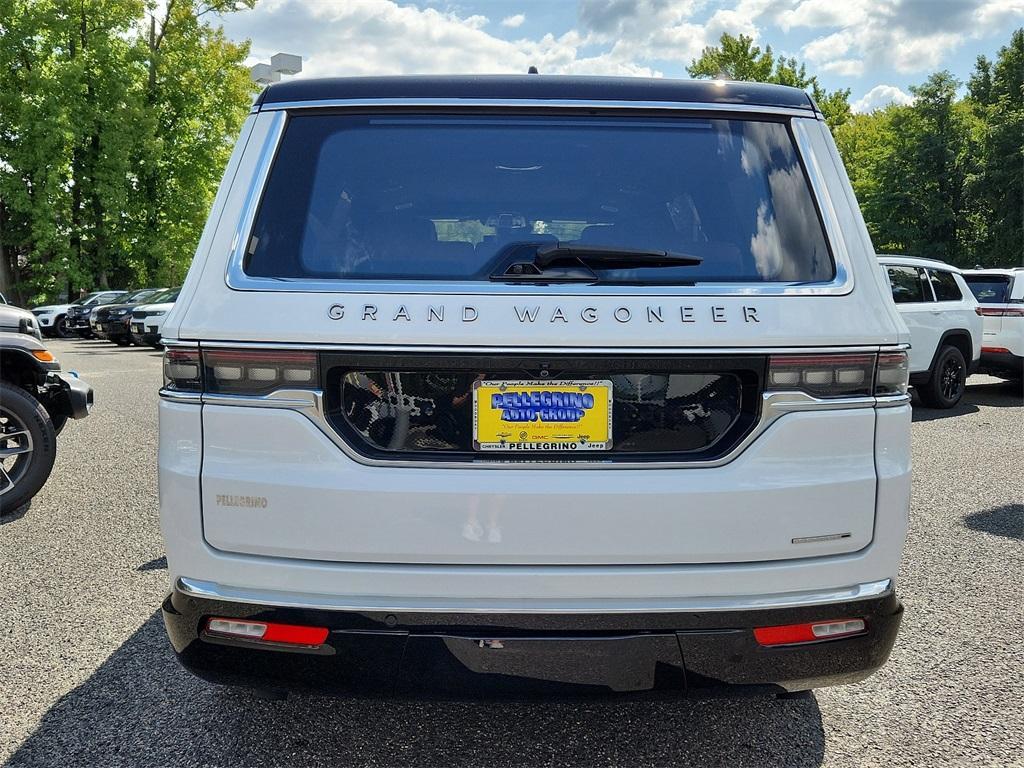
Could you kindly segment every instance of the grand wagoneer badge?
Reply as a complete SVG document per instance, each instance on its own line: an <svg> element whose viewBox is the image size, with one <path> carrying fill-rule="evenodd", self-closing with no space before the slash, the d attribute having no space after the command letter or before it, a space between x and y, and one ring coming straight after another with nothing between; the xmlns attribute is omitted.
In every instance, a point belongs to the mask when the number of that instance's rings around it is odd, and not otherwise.
<svg viewBox="0 0 1024 768"><path fill-rule="evenodd" d="M609 380L551 381L525 381L476 381L473 390L473 410L474 448L483 451L596 451L609 449L612 444L612 384Z"/></svg>

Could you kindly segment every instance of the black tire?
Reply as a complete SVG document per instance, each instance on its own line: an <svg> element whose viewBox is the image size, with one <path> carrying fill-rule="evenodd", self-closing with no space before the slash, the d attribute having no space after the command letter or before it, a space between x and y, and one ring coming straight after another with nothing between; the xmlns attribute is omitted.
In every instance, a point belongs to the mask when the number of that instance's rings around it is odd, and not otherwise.
<svg viewBox="0 0 1024 768"><path fill-rule="evenodd" d="M11 512L21 507L32 499L44 485L50 475L56 455L57 440L53 424L43 405L23 389L0 381L0 481L0 514Z"/></svg>
<svg viewBox="0 0 1024 768"><path fill-rule="evenodd" d="M72 331L67 326L67 319L65 315L61 315L54 321L53 332L54 336L58 338L67 338L72 335Z"/></svg>
<svg viewBox="0 0 1024 768"><path fill-rule="evenodd" d="M966 390L967 366L963 356L958 348L946 345L940 349L927 382L917 390L923 404L933 408L948 409L957 406Z"/></svg>

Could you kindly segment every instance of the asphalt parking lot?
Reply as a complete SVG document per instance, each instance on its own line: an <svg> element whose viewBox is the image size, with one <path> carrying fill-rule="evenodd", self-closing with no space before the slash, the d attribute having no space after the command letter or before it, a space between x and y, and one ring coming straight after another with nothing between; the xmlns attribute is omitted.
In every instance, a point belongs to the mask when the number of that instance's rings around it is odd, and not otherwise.
<svg viewBox="0 0 1024 768"><path fill-rule="evenodd" d="M399 703L304 697L272 702L202 683L177 666L157 612L167 584L158 523L156 461L160 353L144 348L122 349L104 341L60 341L49 344L67 369L77 369L96 390L97 405L91 417L64 430L52 479L28 509L0 520L0 757L7 765L550 765L1024 765L1024 403L1019 389L995 379L972 377L965 401L950 413L917 408L913 430L914 485L910 533L899 589L907 608L901 635L888 666L863 684L819 691L801 700L771 699L514 703Z"/></svg>

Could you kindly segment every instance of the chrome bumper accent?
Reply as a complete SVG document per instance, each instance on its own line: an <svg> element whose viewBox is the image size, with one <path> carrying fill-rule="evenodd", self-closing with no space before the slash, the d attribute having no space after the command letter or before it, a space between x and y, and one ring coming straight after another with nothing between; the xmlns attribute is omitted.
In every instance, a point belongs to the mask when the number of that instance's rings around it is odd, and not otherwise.
<svg viewBox="0 0 1024 768"><path fill-rule="evenodd" d="M330 422L325 413L323 392L318 390L279 390L260 396L184 393L161 388L160 397L174 402L226 406L288 409L304 415L330 440L354 461L369 466L393 467L510 470L536 469L567 471L571 470L666 469L704 468L722 466L734 460L751 444L785 414L796 412L876 408L902 405L909 402L909 396L901 395L890 398L877 398L872 396L820 399L802 392L775 392L762 394L761 417L748 434L728 453L716 459L700 461L631 462L623 460L611 462L597 460L575 462L571 464L543 462L448 461L442 458L431 460L374 459L360 454L339 433Z"/></svg>
<svg viewBox="0 0 1024 768"><path fill-rule="evenodd" d="M607 614L611 613L718 612L800 607L850 602L887 596L894 591L892 580L887 579L840 588L761 595L692 597L675 600L659 599L647 601L606 599L566 600L552 601L540 599L513 601L370 597L352 597L271 590L254 590L183 577L178 577L174 588L184 595L197 598L266 606L339 611L435 612L560 614L569 613ZM474 566L466 566L467 575L473 572Z"/></svg>

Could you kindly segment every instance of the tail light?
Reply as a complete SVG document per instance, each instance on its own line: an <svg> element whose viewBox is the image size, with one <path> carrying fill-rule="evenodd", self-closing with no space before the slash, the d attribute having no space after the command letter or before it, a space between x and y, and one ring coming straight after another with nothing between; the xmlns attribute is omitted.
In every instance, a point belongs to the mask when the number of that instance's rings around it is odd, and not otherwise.
<svg viewBox="0 0 1024 768"><path fill-rule="evenodd" d="M317 357L313 351L263 350L218 350L203 350L202 355L206 378L206 391L215 393L236 394L262 394L279 388L296 389L308 389L319 387Z"/></svg>
<svg viewBox="0 0 1024 768"><path fill-rule="evenodd" d="M321 646L330 634L328 628L311 626L284 624L273 622L252 621L243 619L219 618L210 618L207 623L205 632L209 635L267 643L275 643L304 646Z"/></svg>
<svg viewBox="0 0 1024 768"><path fill-rule="evenodd" d="M879 353L847 353L816 355L773 355L769 361L767 391L801 391L816 397L829 398L906 393L908 381L908 367L906 351Z"/></svg>
<svg viewBox="0 0 1024 768"><path fill-rule="evenodd" d="M1024 317L1024 307L977 307L976 312L980 315L990 317Z"/></svg>
<svg viewBox="0 0 1024 768"><path fill-rule="evenodd" d="M164 356L165 388L182 391L251 395L265 394L276 389L316 389L319 385L317 353L310 351L226 349L203 350L168 348Z"/></svg>
<svg viewBox="0 0 1024 768"><path fill-rule="evenodd" d="M849 637L864 634L867 628L864 619L842 619L818 622L754 628L754 637L761 646L793 645Z"/></svg>
<svg viewBox="0 0 1024 768"><path fill-rule="evenodd" d="M877 396L906 394L909 386L909 360L907 352L903 351L879 353L876 371L874 394Z"/></svg>
<svg viewBox="0 0 1024 768"><path fill-rule="evenodd" d="M169 390L188 392L202 392L202 378L201 357L198 349L165 348L163 363L164 387Z"/></svg>

